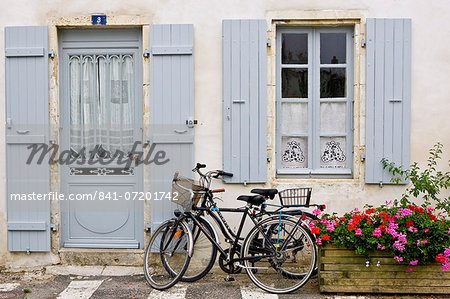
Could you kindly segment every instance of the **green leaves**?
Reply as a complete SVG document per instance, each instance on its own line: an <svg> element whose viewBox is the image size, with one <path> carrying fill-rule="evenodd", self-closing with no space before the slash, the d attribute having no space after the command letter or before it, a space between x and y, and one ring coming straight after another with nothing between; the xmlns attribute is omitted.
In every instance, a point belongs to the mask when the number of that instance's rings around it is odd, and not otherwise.
<svg viewBox="0 0 450 299"><path fill-rule="evenodd" d="M401 205L404 206L410 204L410 197L418 198L422 197L424 201L424 204L429 205L433 202L436 204L436 208L447 212L447 216L450 215L450 197L441 198L440 194L442 189L448 189L450 186L450 172L448 171L444 172L437 169L439 161L441 157L443 146L439 141L429 150L429 156L427 160L427 167L422 170L419 166L417 162L412 163L409 169L405 170L400 166L398 167L393 163L383 158L381 162L384 168L388 170L393 175L392 182L397 184L404 180L408 180L411 182L400 200ZM448 163L450 166L450 161Z"/></svg>

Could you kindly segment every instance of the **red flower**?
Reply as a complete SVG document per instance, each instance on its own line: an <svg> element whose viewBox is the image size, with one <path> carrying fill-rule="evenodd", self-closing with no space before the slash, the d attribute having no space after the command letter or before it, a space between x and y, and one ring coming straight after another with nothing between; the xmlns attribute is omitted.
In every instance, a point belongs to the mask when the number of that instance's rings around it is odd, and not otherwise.
<svg viewBox="0 0 450 299"><path fill-rule="evenodd" d="M444 263L446 261L446 257L442 254L438 254L435 259L437 262Z"/></svg>
<svg viewBox="0 0 450 299"><path fill-rule="evenodd" d="M386 226L384 225L380 225L378 228L382 231L386 231Z"/></svg>
<svg viewBox="0 0 450 299"><path fill-rule="evenodd" d="M330 238L330 236L326 234L322 236L321 239L324 240L329 240Z"/></svg>
<svg viewBox="0 0 450 299"><path fill-rule="evenodd" d="M367 210L364 212L368 215L370 215L370 214L375 212L375 210L376 209L372 208Z"/></svg>
<svg viewBox="0 0 450 299"><path fill-rule="evenodd" d="M355 230L356 230L356 227L358 226L354 225L348 225L348 231Z"/></svg>
<svg viewBox="0 0 450 299"><path fill-rule="evenodd" d="M342 221L346 221L346 218L344 217L340 217L339 220Z"/></svg>
<svg viewBox="0 0 450 299"><path fill-rule="evenodd" d="M311 233L314 234L319 234L320 232L320 231L318 227L314 227L313 229L312 227Z"/></svg>
<svg viewBox="0 0 450 299"><path fill-rule="evenodd" d="M380 212L378 215L381 219L382 217L382 221L384 222L388 220L388 216L386 212L384 211Z"/></svg>
<svg viewBox="0 0 450 299"><path fill-rule="evenodd" d="M414 222L410 220L409 219L406 223L406 228L407 228L414 225Z"/></svg>
<svg viewBox="0 0 450 299"><path fill-rule="evenodd" d="M429 219L433 221L436 220L436 216L430 213L428 215Z"/></svg>

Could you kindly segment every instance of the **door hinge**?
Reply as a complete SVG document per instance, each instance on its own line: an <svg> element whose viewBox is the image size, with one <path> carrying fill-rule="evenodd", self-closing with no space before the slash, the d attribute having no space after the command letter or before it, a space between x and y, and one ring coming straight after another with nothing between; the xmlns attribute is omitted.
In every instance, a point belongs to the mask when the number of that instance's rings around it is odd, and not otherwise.
<svg viewBox="0 0 450 299"><path fill-rule="evenodd" d="M361 47L364 48L366 47L366 41L367 40L363 39L361 41Z"/></svg>
<svg viewBox="0 0 450 299"><path fill-rule="evenodd" d="M55 54L53 50L49 50L48 52L48 56L52 59L55 57Z"/></svg>
<svg viewBox="0 0 450 299"><path fill-rule="evenodd" d="M152 52L148 49L145 49L143 55L145 58L149 58L151 53Z"/></svg>

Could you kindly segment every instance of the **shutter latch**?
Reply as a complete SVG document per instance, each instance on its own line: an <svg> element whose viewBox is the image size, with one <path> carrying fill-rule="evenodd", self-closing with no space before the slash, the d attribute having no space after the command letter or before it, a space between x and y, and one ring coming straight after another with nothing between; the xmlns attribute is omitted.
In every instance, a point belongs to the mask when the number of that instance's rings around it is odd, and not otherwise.
<svg viewBox="0 0 450 299"><path fill-rule="evenodd" d="M146 58L148 58L150 55L150 50L149 49L145 49L144 52L143 56Z"/></svg>
<svg viewBox="0 0 450 299"><path fill-rule="evenodd" d="M361 47L364 48L366 47L366 41L367 40L363 39L361 41Z"/></svg>
<svg viewBox="0 0 450 299"><path fill-rule="evenodd" d="M48 56L52 59L55 57L55 54L53 50L49 50L48 52Z"/></svg>

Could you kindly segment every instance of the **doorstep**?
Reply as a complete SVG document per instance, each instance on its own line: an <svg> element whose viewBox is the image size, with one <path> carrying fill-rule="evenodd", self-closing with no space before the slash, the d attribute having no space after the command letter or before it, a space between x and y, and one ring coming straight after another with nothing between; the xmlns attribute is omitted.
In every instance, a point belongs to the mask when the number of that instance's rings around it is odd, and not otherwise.
<svg viewBox="0 0 450 299"><path fill-rule="evenodd" d="M74 248L63 248L58 251L62 265L92 266L129 266L142 267L144 258L144 249L96 249Z"/></svg>
<svg viewBox="0 0 450 299"><path fill-rule="evenodd" d="M45 273L52 275L64 275L87 276L122 276L143 275L143 271L142 267L122 266L86 266L64 265L55 265L46 267Z"/></svg>

